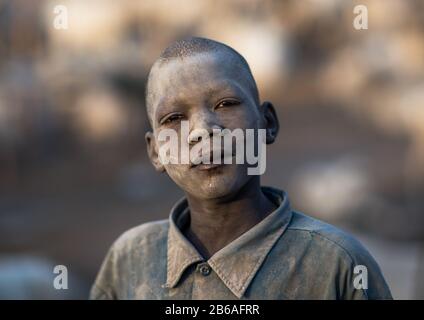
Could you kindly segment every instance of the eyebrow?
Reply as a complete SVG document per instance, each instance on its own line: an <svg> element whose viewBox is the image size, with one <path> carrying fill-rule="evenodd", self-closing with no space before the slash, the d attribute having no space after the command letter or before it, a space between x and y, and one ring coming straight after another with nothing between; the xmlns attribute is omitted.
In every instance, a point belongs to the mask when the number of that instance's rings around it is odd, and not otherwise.
<svg viewBox="0 0 424 320"><path fill-rule="evenodd" d="M170 112L173 110L170 110L171 106L180 105L184 105L184 102L180 99L178 98L168 99L164 97L162 98L161 98L155 109L155 117L157 122L159 123L162 118Z"/></svg>

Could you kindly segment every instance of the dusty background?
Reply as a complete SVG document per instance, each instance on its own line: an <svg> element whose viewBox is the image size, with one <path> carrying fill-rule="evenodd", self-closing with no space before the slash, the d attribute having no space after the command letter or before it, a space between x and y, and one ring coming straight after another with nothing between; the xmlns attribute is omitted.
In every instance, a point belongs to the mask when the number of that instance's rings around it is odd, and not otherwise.
<svg viewBox="0 0 424 320"><path fill-rule="evenodd" d="M124 230L144 222L167 217L172 204L183 195L166 176L155 173L147 159L144 143L144 133L148 125L144 108L144 85L149 67L160 52L173 40L192 35L208 37L227 43L244 55L250 64L261 91L261 98L273 101L280 117L281 131L276 143L268 149L267 171L263 179L264 183L285 189L290 195L293 207L352 232L367 246L379 262L396 298L424 298L424 22L424 2L396 0L345 1L341 0L261 1L257 0L217 1L82 0L64 1L0 1L0 298L86 298L90 285L109 246ZM69 274L69 290L52 290L53 265L66 264ZM355 30L352 24L355 4L365 4L368 9L368 30ZM65 5L68 11L68 30L58 30L53 27L55 5Z"/></svg>

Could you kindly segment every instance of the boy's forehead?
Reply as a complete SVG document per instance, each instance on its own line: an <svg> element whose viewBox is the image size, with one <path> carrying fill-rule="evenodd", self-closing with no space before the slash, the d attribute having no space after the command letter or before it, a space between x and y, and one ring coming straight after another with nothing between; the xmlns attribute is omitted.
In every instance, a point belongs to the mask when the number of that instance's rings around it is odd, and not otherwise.
<svg viewBox="0 0 424 320"><path fill-rule="evenodd" d="M234 89L238 87L248 90L249 86L249 78L245 69L231 56L227 54L218 52L212 53L200 53L188 57L171 59L170 61L156 63L153 67L150 81L149 90L153 98L152 107L156 107L159 101L165 97L182 99L201 94L204 92L222 90Z"/></svg>

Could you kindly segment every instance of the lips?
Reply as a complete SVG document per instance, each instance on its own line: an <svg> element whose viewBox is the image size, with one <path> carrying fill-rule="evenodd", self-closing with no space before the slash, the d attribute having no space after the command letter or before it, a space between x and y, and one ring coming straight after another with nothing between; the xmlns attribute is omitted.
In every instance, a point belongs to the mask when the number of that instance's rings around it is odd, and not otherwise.
<svg viewBox="0 0 424 320"><path fill-rule="evenodd" d="M231 157L232 158L233 156L229 151L225 152L226 151L222 149L221 151L216 149L215 153L221 153L221 157L219 163L213 163L213 161L214 151L208 152L202 155L200 154L195 157L191 163L190 161L190 168L194 168L195 167L199 169L200 170L207 170L215 168L223 165L224 164L224 159L227 158ZM209 160L208 163L203 163L207 161L204 160Z"/></svg>
<svg viewBox="0 0 424 320"><path fill-rule="evenodd" d="M220 164L216 164L210 163L212 164L204 164L194 165L196 166L193 166L199 170L209 170L219 167L223 165L222 163Z"/></svg>

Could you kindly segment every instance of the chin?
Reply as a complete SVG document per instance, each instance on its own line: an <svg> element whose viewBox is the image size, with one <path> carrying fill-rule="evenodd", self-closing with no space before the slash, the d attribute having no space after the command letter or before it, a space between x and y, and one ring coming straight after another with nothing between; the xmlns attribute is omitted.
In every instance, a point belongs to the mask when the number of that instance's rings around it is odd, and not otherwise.
<svg viewBox="0 0 424 320"><path fill-rule="evenodd" d="M230 197L235 194L246 184L249 179L247 175L247 168L243 166L231 165L225 167L221 167L214 170L206 171L192 171L188 170L184 172L167 171L173 181L182 189L187 193L196 198L208 200L224 198Z"/></svg>
<svg viewBox="0 0 424 320"><path fill-rule="evenodd" d="M200 184L195 187L191 188L189 193L195 197L201 199L206 199L210 200L215 199L223 199L228 198L238 193L240 190L248 180L248 178L241 176L234 176L231 175L227 176L214 177L200 181Z"/></svg>
<svg viewBox="0 0 424 320"><path fill-rule="evenodd" d="M220 184L215 184L203 186L202 185L201 192L197 191L198 195L195 195L199 198L206 199L215 199L224 198L232 194L233 192L232 188L228 186L229 185L222 183L218 183Z"/></svg>

